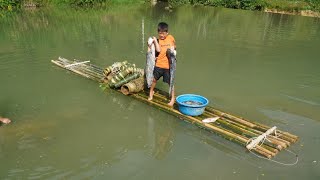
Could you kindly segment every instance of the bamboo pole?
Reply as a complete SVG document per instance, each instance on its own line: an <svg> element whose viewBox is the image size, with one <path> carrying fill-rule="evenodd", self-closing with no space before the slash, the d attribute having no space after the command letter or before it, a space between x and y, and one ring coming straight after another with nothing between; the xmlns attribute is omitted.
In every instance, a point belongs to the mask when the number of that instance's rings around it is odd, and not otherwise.
<svg viewBox="0 0 320 180"><path fill-rule="evenodd" d="M75 67L71 69L75 69L82 72L87 74L88 75L92 76L98 79L103 79L103 77L96 73L84 68L79 67Z"/></svg>
<svg viewBox="0 0 320 180"><path fill-rule="evenodd" d="M243 125L225 118L221 117L220 116L221 120L220 121L218 120L219 123L223 123L225 121L232 124L233 125L240 129L240 131L247 132L248 134L252 133L252 137L256 137L264 133L265 132L258 131L254 129L249 128ZM275 144L278 150L282 150L283 148L287 148L290 144L289 142L285 141L281 141L277 139L274 139L273 136L268 136L268 140L273 144ZM216 116L208 112L204 112L209 116ZM265 143L268 144L268 142Z"/></svg>
<svg viewBox="0 0 320 180"><path fill-rule="evenodd" d="M244 120L242 119L231 115L220 111L218 111L210 107L206 107L205 109L209 112L213 112L212 113L217 115L221 117L224 117L237 122L245 125L251 128L254 128L255 126L256 125L252 123Z"/></svg>
<svg viewBox="0 0 320 180"><path fill-rule="evenodd" d="M89 74L98 78L99 79L103 79L104 77L104 76L95 72L91 71L87 69L82 69L83 72L87 72Z"/></svg>
<svg viewBox="0 0 320 180"><path fill-rule="evenodd" d="M258 137L260 134L255 133L237 126L229 122L224 119L219 119L214 123L219 124L220 124L224 127L231 130L232 131L236 133L243 134L247 135L249 139L256 137ZM264 145L267 145L263 147L275 153L277 153L284 148L282 145L282 144L271 142L264 141ZM209 115L205 113L204 113L206 117L213 117Z"/></svg>
<svg viewBox="0 0 320 180"><path fill-rule="evenodd" d="M275 139L278 139L279 141L283 141L288 145L292 144L290 143L294 143L298 140L298 136L293 135L287 132L284 132L280 130L277 130L281 138L272 137ZM259 132L260 130L261 134L267 130L271 128L267 126L259 123L254 122L252 123L246 120L229 114L228 119L231 118L231 120L235 118L235 119L239 120L240 118L240 122L242 122L246 121L250 123L251 123L248 127L255 125L256 129L251 129ZM162 98L166 99L166 92L157 89L156 93L154 95L160 98ZM210 109L215 110L215 112L219 112L220 115L224 113L225 115L228 114L221 111L215 109L211 107L207 107L205 110L205 112L212 112ZM245 126L248 123L244 123ZM214 115L215 113L213 112Z"/></svg>
<svg viewBox="0 0 320 180"><path fill-rule="evenodd" d="M260 133L249 131L249 128L245 128L235 126L237 125L232 125L231 122L224 121L228 119L223 118L225 119L221 120L223 119L219 120L218 118L217 122L224 125L225 128L227 128L236 133L246 134L250 136L251 138L256 137L264 133L262 132L258 132ZM284 148L288 147L287 146L287 145L281 142L275 141L277 140L272 140L272 142L271 143L267 142L264 143L268 146L270 147L264 147L269 150L270 150L275 153L277 153ZM154 93L155 101L159 99L162 103L165 99L166 101L165 96L160 95L162 94ZM207 113L207 117L217 116L205 111L204 114L205 116Z"/></svg>
<svg viewBox="0 0 320 180"><path fill-rule="evenodd" d="M95 81L99 81L98 82L100 81L96 78L83 73L77 70L73 69L70 69L69 67L68 71L69 70L75 73L85 77L89 79L91 79ZM67 68L63 67L65 66L61 64L60 63L53 60L51 62L62 68L67 69Z"/></svg>
<svg viewBox="0 0 320 180"><path fill-rule="evenodd" d="M140 100L141 100L150 104L156 106L184 119L189 121L194 124L195 123L200 126L204 128L212 131L223 136L232 141L234 141L234 140L244 146L245 146L249 139L245 137L243 137L239 135L217 126L210 124L202 123L202 121L195 118L196 117L187 116L182 114L177 110L169 107L158 102L152 101L148 101L146 96L141 93L142 94L134 94L133 96ZM264 157L270 158L276 155L276 153L270 151L259 146L258 146L253 150L260 154L266 156Z"/></svg>
<svg viewBox="0 0 320 180"><path fill-rule="evenodd" d="M247 126L264 132L271 128L271 127L254 122L250 122L242 118L237 117L233 115L226 113L223 112L215 109L211 107L206 107L206 110L213 113L213 114L217 114L217 115L225 117L231 120L232 120L242 123L240 122L245 122L243 123L241 124L247 125ZM293 135L289 133L277 130L277 132L283 136L283 139L292 143L296 142L298 140L298 136ZM244 123L247 122L248 122L251 124Z"/></svg>
<svg viewBox="0 0 320 180"><path fill-rule="evenodd" d="M64 68L77 73L81 75L86 75L86 76L90 78L88 79L92 79L96 81L101 82L101 78L95 74L90 71L89 71L86 69L79 67L74 67L68 68L64 67Z"/></svg>
<svg viewBox="0 0 320 180"><path fill-rule="evenodd" d="M79 67L83 68L87 70L95 73L100 76L104 76L103 71L100 71L96 69L91 66L89 65L91 64L82 64L77 67Z"/></svg>
<svg viewBox="0 0 320 180"><path fill-rule="evenodd" d="M96 73L88 69L86 65L84 64L80 64L76 66L70 67L65 67L75 62L77 61L70 61L70 63L67 63L65 58L64 61L60 60L54 61L56 62L55 64L59 63L61 68L67 69L74 72L78 74L86 77L90 79L94 79L96 81L102 81L100 80L104 77L100 74Z"/></svg>
<svg viewBox="0 0 320 180"><path fill-rule="evenodd" d="M243 121L237 117L231 115L227 115L226 118L223 119L226 121L230 121L234 123L236 125L241 127L242 128L257 134L257 136L262 134L266 131L263 131L251 128L250 126L255 125L253 124L252 124L248 126L248 123L244 123L245 120ZM283 150L281 149L286 148L291 145L292 141L293 142L295 141L289 139L289 142L287 139L283 139L272 136L268 136L268 139L272 142L270 143L276 144L278 150ZM160 101L164 101L167 100L166 96L160 93L162 92L158 90L154 93L154 97L155 97L162 100ZM206 111L204 112L216 116L217 114L220 118L222 117L218 115L226 114L225 115L228 113L222 113L214 114L212 111ZM235 121L231 121L233 120L228 118L234 118L239 119ZM211 108L210 106L209 108ZM207 110L207 108L205 109Z"/></svg>

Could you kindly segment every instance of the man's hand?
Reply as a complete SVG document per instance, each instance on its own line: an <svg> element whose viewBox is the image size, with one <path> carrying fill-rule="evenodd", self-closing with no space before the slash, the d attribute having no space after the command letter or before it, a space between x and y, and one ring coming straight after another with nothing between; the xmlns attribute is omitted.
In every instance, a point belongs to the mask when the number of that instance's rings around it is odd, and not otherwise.
<svg viewBox="0 0 320 180"><path fill-rule="evenodd" d="M155 44L157 42L157 38L155 36L152 37L154 42Z"/></svg>
<svg viewBox="0 0 320 180"><path fill-rule="evenodd" d="M8 124L12 121L10 119L6 118L4 118L0 117L0 122L1 122L5 124Z"/></svg>

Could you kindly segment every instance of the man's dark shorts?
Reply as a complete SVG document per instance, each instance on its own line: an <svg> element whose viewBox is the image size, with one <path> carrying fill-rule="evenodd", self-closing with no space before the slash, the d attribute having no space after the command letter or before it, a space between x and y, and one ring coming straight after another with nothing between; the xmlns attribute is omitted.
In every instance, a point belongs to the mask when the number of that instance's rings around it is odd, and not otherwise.
<svg viewBox="0 0 320 180"><path fill-rule="evenodd" d="M154 77L157 81L159 80L162 75L163 77L163 82L168 83L166 84L170 84L170 71L169 69L165 69L161 68L155 66L154 69L153 73Z"/></svg>

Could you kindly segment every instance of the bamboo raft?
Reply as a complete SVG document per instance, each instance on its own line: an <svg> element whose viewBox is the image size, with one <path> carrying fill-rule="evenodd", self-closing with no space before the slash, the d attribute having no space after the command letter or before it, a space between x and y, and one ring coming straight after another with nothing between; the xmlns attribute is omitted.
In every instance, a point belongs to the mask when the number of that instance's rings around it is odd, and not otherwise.
<svg viewBox="0 0 320 180"><path fill-rule="evenodd" d="M210 106L207 106L203 114L195 117L185 115L179 112L177 103L172 107L167 106L168 98L168 93L162 91L158 89L155 89L154 97L152 101L148 101L148 96L149 92L145 90L129 95L132 97L143 102L161 109L185 121L189 122L219 135L244 147L248 150L269 159L277 155L281 151L287 148L294 143L298 141L298 136L276 129L276 127L271 127L236 116L216 109ZM94 65L87 61L82 62L77 60L72 61L64 58L58 58L58 60L52 60L51 62L60 67L66 69L86 78L102 83L104 82L105 77L103 68ZM215 122L204 123L203 120L209 118L215 118Z"/></svg>

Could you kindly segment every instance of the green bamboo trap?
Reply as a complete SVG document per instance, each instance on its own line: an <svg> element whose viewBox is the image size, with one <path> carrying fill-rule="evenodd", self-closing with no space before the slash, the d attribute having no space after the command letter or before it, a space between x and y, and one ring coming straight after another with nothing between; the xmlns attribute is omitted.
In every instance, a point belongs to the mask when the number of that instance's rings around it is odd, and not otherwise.
<svg viewBox="0 0 320 180"><path fill-rule="evenodd" d="M153 101L148 101L148 92L144 90L137 92L129 93L130 87L124 87L122 84L121 90L119 85L115 85L117 86L116 90L132 97L136 99L163 110L181 119L191 123L222 136L226 139L237 143L244 147L248 150L266 158L270 159L275 156L281 151L287 148L294 143L298 141L298 136L280 130L275 127L271 127L242 118L216 109L210 106L207 106L203 114L195 117L185 115L179 112L177 104L175 104L172 108L167 105L168 94L167 93L157 89L155 91ZM104 82L106 77L105 74L106 69L90 64L90 61L84 61L70 60L60 57L56 60L52 60L51 62L60 67L66 69L84 77L91 79L100 83ZM141 83L136 83L139 88L142 88ZM133 72L141 72L134 68ZM135 78L138 78L137 74ZM117 83L113 83L113 86Z"/></svg>

